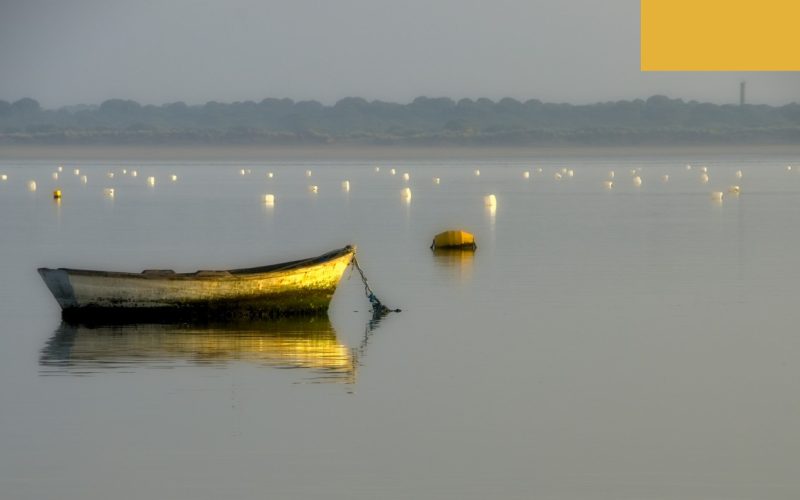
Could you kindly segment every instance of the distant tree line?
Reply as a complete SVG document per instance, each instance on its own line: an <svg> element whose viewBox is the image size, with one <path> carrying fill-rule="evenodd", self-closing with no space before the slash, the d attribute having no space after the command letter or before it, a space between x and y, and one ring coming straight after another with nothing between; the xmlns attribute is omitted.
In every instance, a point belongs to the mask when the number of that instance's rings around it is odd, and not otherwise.
<svg viewBox="0 0 800 500"><path fill-rule="evenodd" d="M794 103L782 106L752 105L720 105L654 96L644 100L620 101L581 105L546 103L534 99L523 102L510 98L494 101L484 98L475 100L419 97L407 104L371 101L356 97L344 98L330 107L314 101L267 98L259 102L249 101L229 103L209 102L203 105L190 105L180 102L159 105L142 105L132 100L110 99L99 105L68 106L53 110L43 109L35 99L24 98L14 102L0 101L0 143L65 144L264 144L300 145L307 144L482 145L537 145L570 144L612 145L734 143L800 143L800 104Z"/></svg>

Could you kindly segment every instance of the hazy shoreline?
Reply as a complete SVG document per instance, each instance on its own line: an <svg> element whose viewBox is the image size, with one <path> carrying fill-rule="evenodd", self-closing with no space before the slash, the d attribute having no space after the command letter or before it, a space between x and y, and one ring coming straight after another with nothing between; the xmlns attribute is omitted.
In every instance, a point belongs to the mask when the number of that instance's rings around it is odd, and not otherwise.
<svg viewBox="0 0 800 500"><path fill-rule="evenodd" d="M334 145L298 147L276 146L161 146L157 147L139 146L84 146L2 145L0 149L0 160L106 161L123 160L201 161L246 161L347 159L364 161L511 158L516 159L570 156L586 157L625 156L664 156L677 155L698 157L731 154L746 156L773 155L800 155L800 145L740 145L726 146L720 145L698 146L633 146L627 147L613 146L491 147L475 147L471 146L451 147L343 146Z"/></svg>

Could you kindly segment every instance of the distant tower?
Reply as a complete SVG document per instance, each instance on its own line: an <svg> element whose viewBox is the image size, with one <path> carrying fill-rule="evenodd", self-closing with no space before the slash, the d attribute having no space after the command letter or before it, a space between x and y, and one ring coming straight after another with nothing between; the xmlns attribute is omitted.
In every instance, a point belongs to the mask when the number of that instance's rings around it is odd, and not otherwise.
<svg viewBox="0 0 800 500"><path fill-rule="evenodd" d="M747 82L744 81L740 82L740 106L744 106L746 101L746 83Z"/></svg>

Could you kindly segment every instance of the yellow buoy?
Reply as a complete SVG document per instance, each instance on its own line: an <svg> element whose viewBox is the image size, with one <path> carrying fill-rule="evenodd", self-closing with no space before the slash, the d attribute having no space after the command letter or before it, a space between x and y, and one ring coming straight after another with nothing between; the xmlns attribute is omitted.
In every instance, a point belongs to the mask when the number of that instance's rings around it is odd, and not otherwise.
<svg viewBox="0 0 800 500"><path fill-rule="evenodd" d="M316 185L312 185L308 187L310 192L315 194L318 193L318 186Z"/></svg>
<svg viewBox="0 0 800 500"><path fill-rule="evenodd" d="M438 177L434 177L433 180L434 184L440 184L440 178Z"/></svg>
<svg viewBox="0 0 800 500"><path fill-rule="evenodd" d="M147 178L147 184L152 187L153 186L155 186L155 177L151 176Z"/></svg>
<svg viewBox="0 0 800 500"><path fill-rule="evenodd" d="M178 177L176 174L172 174L170 177L173 182L177 181Z"/></svg>
<svg viewBox="0 0 800 500"><path fill-rule="evenodd" d="M264 197L264 203L267 205L274 205L275 201L275 196L272 194L265 194Z"/></svg>
<svg viewBox="0 0 800 500"><path fill-rule="evenodd" d="M28 182L28 187L29 191L34 192L37 190L37 183L34 181L32 180Z"/></svg>
<svg viewBox="0 0 800 500"><path fill-rule="evenodd" d="M9 178L8 177L7 174L3 174L1 175L0 176L0 180L5 181Z"/></svg>
<svg viewBox="0 0 800 500"><path fill-rule="evenodd" d="M529 179L530 177L530 172L528 171L524 171L523 174L523 178L525 179Z"/></svg>
<svg viewBox="0 0 800 500"><path fill-rule="evenodd" d="M712 200L717 201L722 201L723 197L723 192L717 191L713 192L712 191L711 196Z"/></svg>
<svg viewBox="0 0 800 500"><path fill-rule="evenodd" d="M60 189L57 189L53 191L53 198L56 200L60 200L62 197L62 193Z"/></svg>
<svg viewBox="0 0 800 500"><path fill-rule="evenodd" d="M603 182L606 189L612 189L614 184L615 183L611 180L607 180Z"/></svg>
<svg viewBox="0 0 800 500"><path fill-rule="evenodd" d="M115 195L115 189L113 188L105 188L103 192L105 196L109 198L113 198Z"/></svg>
<svg viewBox="0 0 800 500"><path fill-rule="evenodd" d="M707 173L703 173L700 178L701 182L702 183L704 184L709 182L709 177Z"/></svg>
<svg viewBox="0 0 800 500"><path fill-rule="evenodd" d="M637 175L633 178L633 182L636 187L640 187L642 185L642 181L643 182L641 177Z"/></svg>
<svg viewBox="0 0 800 500"><path fill-rule="evenodd" d="M81 176L81 183L83 184L87 184L88 180L88 177L86 175L82 175L84 176Z"/></svg>
<svg viewBox="0 0 800 500"><path fill-rule="evenodd" d="M78 168L74 169L74 171L73 171L75 176L79 176L80 174L80 169L76 169Z"/></svg>
<svg viewBox="0 0 800 500"><path fill-rule="evenodd" d="M403 174L403 178L405 181L409 181L410 179L410 174L407 172Z"/></svg>
<svg viewBox="0 0 800 500"><path fill-rule="evenodd" d="M138 176L138 172L135 170L134 169L131 173L132 178L133 177L137 177Z"/></svg>
<svg viewBox="0 0 800 500"><path fill-rule="evenodd" d="M432 249L451 248L456 248L472 250L476 249L476 245L474 237L472 234L461 230L450 230L437 234L434 238L430 248Z"/></svg>
<svg viewBox="0 0 800 500"><path fill-rule="evenodd" d="M350 190L350 184L349 180L346 180L342 182L342 190L346 192L349 192Z"/></svg>
<svg viewBox="0 0 800 500"><path fill-rule="evenodd" d="M728 192L732 194L736 194L736 195L740 194L741 190L740 186L736 185L733 185L728 188Z"/></svg>
<svg viewBox="0 0 800 500"><path fill-rule="evenodd" d="M493 193L489 195L485 196L484 201L486 206L492 207L497 205L497 202L496 197Z"/></svg>
<svg viewBox="0 0 800 500"><path fill-rule="evenodd" d="M737 179L741 179L743 177L743 173L742 170L737 170L736 174L735 174Z"/></svg>
<svg viewBox="0 0 800 500"><path fill-rule="evenodd" d="M273 172L268 172L267 175L268 178L273 178L274 176Z"/></svg>

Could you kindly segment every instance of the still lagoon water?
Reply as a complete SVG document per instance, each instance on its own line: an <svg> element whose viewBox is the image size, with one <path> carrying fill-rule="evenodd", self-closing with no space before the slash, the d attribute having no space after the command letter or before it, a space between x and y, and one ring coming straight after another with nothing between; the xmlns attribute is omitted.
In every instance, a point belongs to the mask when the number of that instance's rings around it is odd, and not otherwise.
<svg viewBox="0 0 800 500"><path fill-rule="evenodd" d="M322 498L329 499L421 498L464 499L787 499L800 497L800 383L799 284L800 157L774 154L675 156L501 158L470 161L63 162L0 161L0 256L0 497L17 500ZM328 318L210 325L143 325L96 328L61 324L58 307L35 271L40 266L125 270L172 268L178 271L254 266L315 255L352 243L358 245L358 258L379 298L402 311L372 323L360 278L347 272L334 298ZM434 234L454 227L475 233L477 252L434 254L428 248ZM498 202L492 209L483 200L492 193Z"/></svg>

